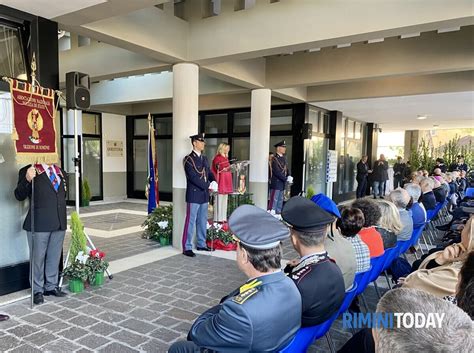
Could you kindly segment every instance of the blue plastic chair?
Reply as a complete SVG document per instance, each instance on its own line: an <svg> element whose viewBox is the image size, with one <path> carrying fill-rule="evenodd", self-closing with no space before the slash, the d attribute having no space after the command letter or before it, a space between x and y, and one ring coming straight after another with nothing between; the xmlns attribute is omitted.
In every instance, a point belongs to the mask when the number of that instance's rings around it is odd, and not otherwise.
<svg viewBox="0 0 474 353"><path fill-rule="evenodd" d="M308 327L304 327L299 329L293 339L285 348L280 351L280 353L302 353L306 352L309 346L316 340L324 336L326 336L327 341L330 348L331 352L335 352L335 350L331 339L328 333L332 324L336 319L338 315L337 311L331 318L324 322L319 325Z"/></svg>
<svg viewBox="0 0 474 353"><path fill-rule="evenodd" d="M465 192L465 196L468 197L474 197L474 187L468 187Z"/></svg>

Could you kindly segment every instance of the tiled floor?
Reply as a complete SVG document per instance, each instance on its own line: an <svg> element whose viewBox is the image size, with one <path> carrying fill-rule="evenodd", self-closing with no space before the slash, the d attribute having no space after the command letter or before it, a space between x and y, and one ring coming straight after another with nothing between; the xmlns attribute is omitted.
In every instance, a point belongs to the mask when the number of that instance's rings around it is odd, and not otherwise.
<svg viewBox="0 0 474 353"><path fill-rule="evenodd" d="M61 352L138 352L165 352L171 343L185 337L193 320L201 313L218 302L220 298L243 283L246 277L237 269L234 261L216 256L199 255L195 258L188 258L181 255L177 255L137 267L115 274L113 280L108 280L102 289L88 289L83 293L62 298L46 297L46 303L30 310L28 300L0 307L0 311L11 315L11 320L0 323L0 352L38 352L42 351ZM109 238L91 237L97 247L107 252L108 259L112 261L151 251L158 253L167 249L158 250L159 244L141 237L141 231ZM100 219L104 220L102 226L111 223L117 225L111 232L141 224L144 216L119 213L115 218L109 214L86 217L87 213L115 210L144 211L147 205L125 202L113 205L98 205L82 210L84 225L91 228L101 223ZM330 332L337 349L341 347L351 335L343 329L339 319L333 325ZM311 346L309 352L329 352L326 341L322 339ZM372 285L365 293L371 311L375 309L376 297ZM284 259L290 259L297 256L288 241L283 245ZM378 282L382 288L387 286L381 277Z"/></svg>

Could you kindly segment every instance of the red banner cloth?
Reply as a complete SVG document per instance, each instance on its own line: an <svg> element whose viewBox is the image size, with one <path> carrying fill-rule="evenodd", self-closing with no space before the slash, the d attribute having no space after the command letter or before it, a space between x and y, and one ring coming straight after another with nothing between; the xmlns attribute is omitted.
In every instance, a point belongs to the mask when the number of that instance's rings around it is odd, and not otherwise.
<svg viewBox="0 0 474 353"><path fill-rule="evenodd" d="M54 96L55 92L51 89L47 89L37 86L32 90L30 84L23 83L15 80L10 80L15 130L13 134L17 156L17 160L22 163L57 163L58 159L56 144L55 115Z"/></svg>

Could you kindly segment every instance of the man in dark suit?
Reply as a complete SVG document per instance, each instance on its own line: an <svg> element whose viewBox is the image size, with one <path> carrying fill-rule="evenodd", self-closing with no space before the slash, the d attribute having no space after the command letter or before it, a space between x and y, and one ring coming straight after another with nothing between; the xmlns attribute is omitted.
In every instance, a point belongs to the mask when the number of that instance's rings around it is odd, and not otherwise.
<svg viewBox="0 0 474 353"><path fill-rule="evenodd" d="M302 298L302 327L318 325L331 318L339 309L345 297L345 289L344 280L340 269L330 257L325 249L324 244L329 225L333 223L334 217L308 199L300 196L295 196L288 200L282 212L282 219L292 226L291 231L291 243L301 257L298 263L289 263L285 269L298 288Z"/></svg>
<svg viewBox="0 0 474 353"><path fill-rule="evenodd" d="M374 162L373 167L373 172L372 176L373 180L373 192L374 198L378 197L383 198L385 191L385 186L386 182L389 178L388 177L388 163L385 159L384 154L381 154L379 159Z"/></svg>
<svg viewBox="0 0 474 353"><path fill-rule="evenodd" d="M452 172L457 170L459 171L463 170L466 172L468 171L468 167L466 163L464 161L464 156L462 155L458 155L456 161L456 163L452 163L450 166L449 171Z"/></svg>
<svg viewBox="0 0 474 353"><path fill-rule="evenodd" d="M197 250L208 251L212 251L206 244L207 219L209 196L209 187L217 192L217 184L215 181L214 174L211 172L207 157L202 154L205 147L204 134L197 134L190 137L193 147L193 151L183 159L183 163L187 181L186 196L187 207L182 242L183 254L193 258L196 254L192 251L193 245L192 241L195 228L197 228Z"/></svg>
<svg viewBox="0 0 474 353"><path fill-rule="evenodd" d="M433 192L434 181L428 177L426 177L420 181L420 185L422 193L420 200L420 201L423 205L426 211L431 210L436 208L436 200L435 196Z"/></svg>
<svg viewBox="0 0 474 353"><path fill-rule="evenodd" d="M270 198L269 203L269 210L273 210L276 214L280 214L283 206L283 202L285 186L289 174L287 162L285 155L286 151L286 142L283 140L274 145L276 149L276 153L272 159L271 166Z"/></svg>
<svg viewBox="0 0 474 353"><path fill-rule="evenodd" d="M396 189L399 187L403 187L403 182L405 174L405 170L406 166L403 162L402 158L403 157L399 156L397 158L397 162L395 163L393 167L394 177L394 184L393 188Z"/></svg>
<svg viewBox="0 0 474 353"><path fill-rule="evenodd" d="M56 165L37 164L23 167L19 172L18 183L14 193L17 200L22 201L32 197L32 182L34 178L34 230L31 224L31 206L24 222L23 228L27 233L31 256L33 262L34 274L33 282L34 304L40 304L44 302L43 295L52 295L60 297L65 295L58 286L59 263L67 224L66 209L66 179L64 171Z"/></svg>
<svg viewBox="0 0 474 353"><path fill-rule="evenodd" d="M372 170L369 170L367 162L368 156L366 155L365 154L357 164L357 172L356 179L358 184L357 186L356 193L356 197L359 198L364 197L366 192L368 174L372 172Z"/></svg>
<svg viewBox="0 0 474 353"><path fill-rule="evenodd" d="M193 324L188 334L188 341L177 342L170 347L168 353L201 352L278 352L290 343L300 326L301 316L301 297L294 283L280 271L281 253L281 241L289 237L289 229L281 222L264 210L250 205L243 205L236 209L229 218L229 226L237 241L236 260L238 268L249 278L247 282L222 299L220 303L200 315Z"/></svg>

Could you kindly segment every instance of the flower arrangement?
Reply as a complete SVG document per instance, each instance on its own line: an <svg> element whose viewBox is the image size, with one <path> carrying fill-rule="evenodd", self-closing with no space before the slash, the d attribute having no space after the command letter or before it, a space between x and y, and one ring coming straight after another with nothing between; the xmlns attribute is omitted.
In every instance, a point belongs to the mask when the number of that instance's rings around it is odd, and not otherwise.
<svg viewBox="0 0 474 353"><path fill-rule="evenodd" d="M221 223L207 223L207 245L215 249L226 250L236 250L236 243L228 227L228 223L219 224Z"/></svg>
<svg viewBox="0 0 474 353"><path fill-rule="evenodd" d="M64 269L63 274L65 277L71 280L79 280L84 282L91 277L92 273L91 268L87 264L89 256L82 251L80 251L76 256L72 262Z"/></svg>
<svg viewBox="0 0 474 353"><path fill-rule="evenodd" d="M143 237L149 239L159 240L162 245L168 245L172 239L173 225L173 209L172 204L168 206L162 206L155 208L153 212L149 214L142 226L146 228Z"/></svg>
<svg viewBox="0 0 474 353"><path fill-rule="evenodd" d="M91 272L91 276L88 278L90 283L92 283L93 282L95 278L95 274L100 273L106 271L109 266L109 263L104 259L105 257L105 253L96 249L94 250L90 250L88 258L86 264L89 268Z"/></svg>

